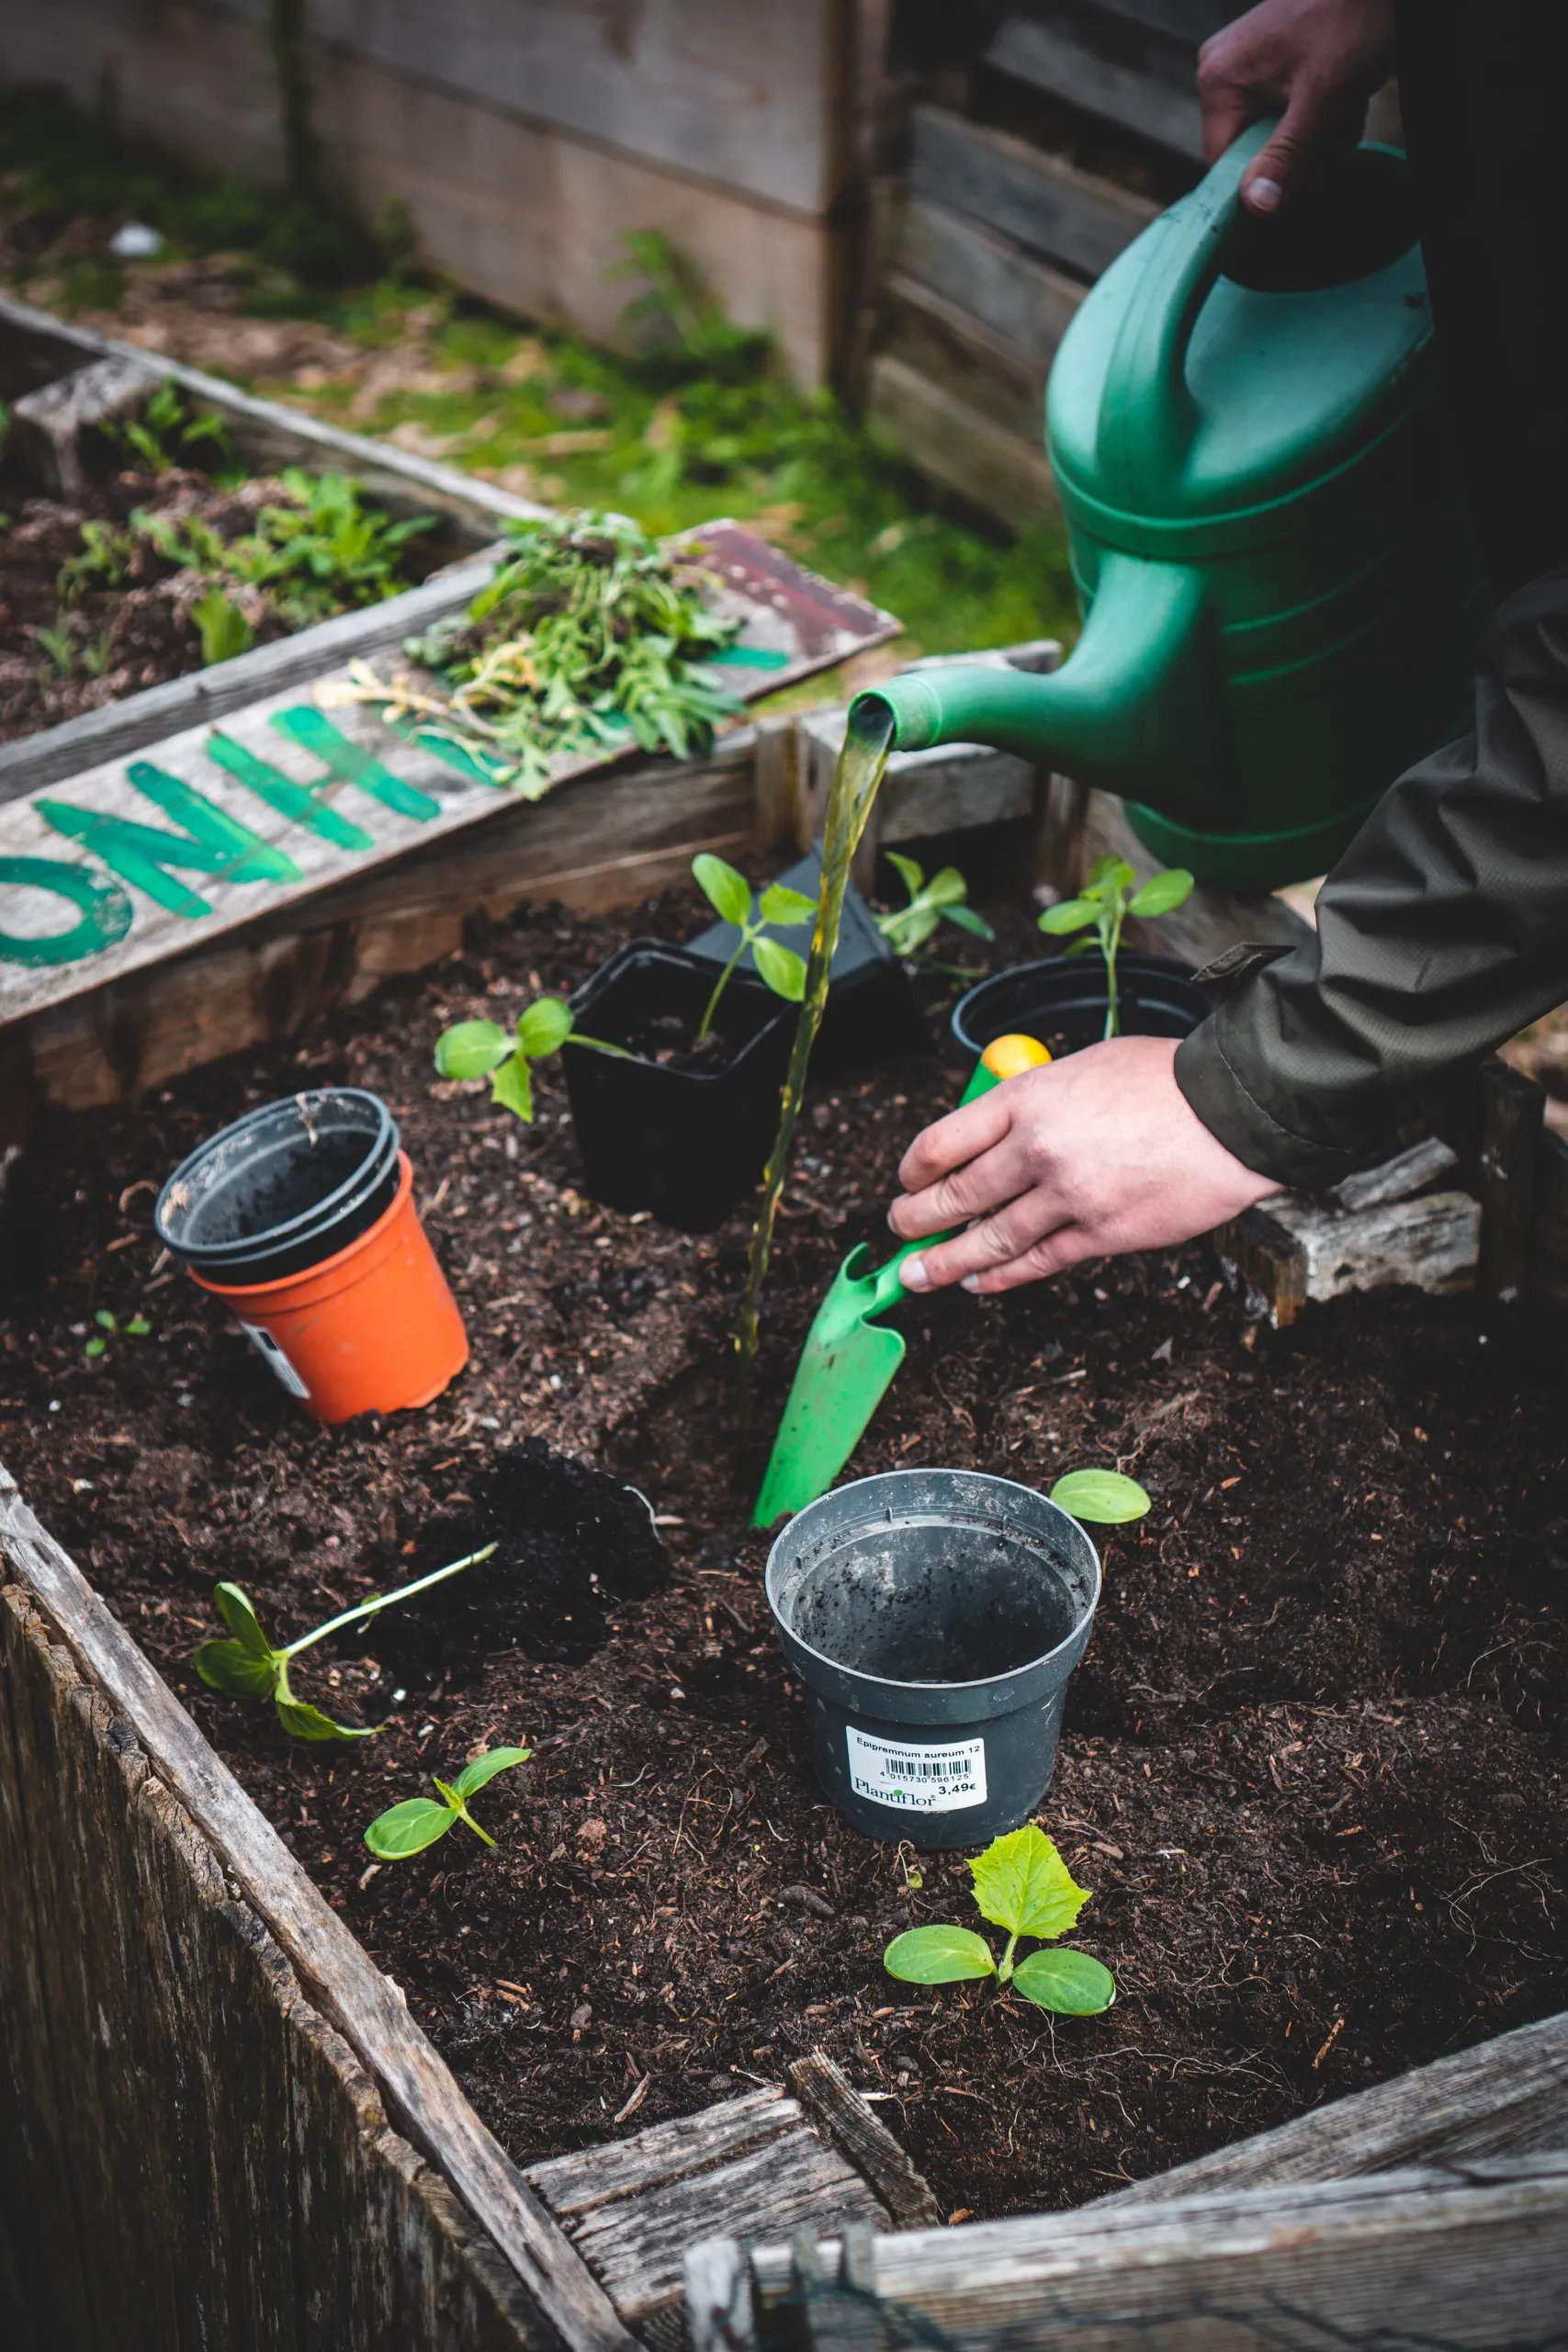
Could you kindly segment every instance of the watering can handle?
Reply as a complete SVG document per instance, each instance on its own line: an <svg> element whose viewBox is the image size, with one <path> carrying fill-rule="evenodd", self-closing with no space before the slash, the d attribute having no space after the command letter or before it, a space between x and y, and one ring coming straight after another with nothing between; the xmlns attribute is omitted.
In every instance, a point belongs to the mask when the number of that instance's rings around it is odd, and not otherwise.
<svg viewBox="0 0 1568 2352"><path fill-rule="evenodd" d="M1187 348L1200 311L1224 264L1227 233L1239 214L1241 184L1249 164L1278 126L1273 118L1248 126L1193 192L1165 213L1143 241L1146 257L1141 277L1133 289L1112 348L1102 394L1096 446L1103 481L1131 507L1141 508L1180 466L1196 428L1197 413L1184 377Z"/></svg>

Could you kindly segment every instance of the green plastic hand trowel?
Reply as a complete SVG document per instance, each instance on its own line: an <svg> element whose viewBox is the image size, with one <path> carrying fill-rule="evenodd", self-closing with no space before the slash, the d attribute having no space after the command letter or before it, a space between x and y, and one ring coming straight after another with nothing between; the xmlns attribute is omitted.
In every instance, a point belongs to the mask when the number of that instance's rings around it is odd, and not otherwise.
<svg viewBox="0 0 1568 2352"><path fill-rule="evenodd" d="M863 1243L846 1258L813 1321L799 1362L751 1523L762 1530L800 1510L829 1488L853 1452L907 1352L903 1333L871 1320L908 1298L899 1272L905 1261L953 1237L949 1231L908 1243L880 1267L871 1268L871 1250ZM1008 1036L987 1046L961 1100L967 1104L1010 1076L1051 1058L1033 1038Z"/></svg>

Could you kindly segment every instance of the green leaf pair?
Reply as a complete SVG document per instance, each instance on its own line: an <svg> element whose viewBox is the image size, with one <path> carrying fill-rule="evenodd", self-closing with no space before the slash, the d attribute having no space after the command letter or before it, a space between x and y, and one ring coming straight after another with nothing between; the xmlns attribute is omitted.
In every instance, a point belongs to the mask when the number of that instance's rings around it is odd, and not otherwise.
<svg viewBox="0 0 1568 2352"><path fill-rule="evenodd" d="M344 1725L294 1694L289 1682L289 1665L294 1658L332 1634L355 1623L365 1621L491 1555L495 1544L442 1567L389 1594L375 1596L343 1611L286 1647L271 1645L243 1589L227 1580L215 1585L214 1602L231 1637L202 1643L192 1655L198 1676L209 1687L232 1697L272 1699L281 1725L288 1736L309 1741L356 1740L375 1736L375 1729Z"/></svg>
<svg viewBox="0 0 1568 2352"><path fill-rule="evenodd" d="M749 946L758 973L772 991L787 1001L798 1003L803 999L807 971L806 959L768 935L770 929L795 929L816 918L818 901L779 883L772 884L761 895L755 918L752 914L752 892L745 876L716 855L704 852L693 859L693 876L723 921L739 930L739 939L709 999L696 1037L699 1045L706 1038L728 982Z"/></svg>
<svg viewBox="0 0 1568 2352"><path fill-rule="evenodd" d="M899 959L910 958L928 942L944 921L987 943L995 940L994 929L967 904L967 883L956 866L942 867L927 881L922 867L913 859L889 850L886 854L906 886L909 902L903 908L875 916L876 926Z"/></svg>
<svg viewBox="0 0 1568 2352"><path fill-rule="evenodd" d="M564 1000L548 995L536 1000L519 1017L513 1033L490 1020L477 1019L457 1023L444 1031L437 1042L434 1059L437 1071L443 1077L463 1080L491 1077L492 1102L514 1112L526 1124L534 1118L532 1064L557 1052L573 1032L575 1016Z"/></svg>
<svg viewBox="0 0 1568 2352"><path fill-rule="evenodd" d="M98 1328L98 1332L86 1340L84 1351L89 1359L97 1359L105 1354L111 1340L120 1337L140 1337L147 1335L151 1329L150 1322L140 1312L122 1322L109 1310L101 1308L96 1311L94 1319Z"/></svg>
<svg viewBox="0 0 1568 2352"><path fill-rule="evenodd" d="M1090 1955L1075 1950L1036 1951L1016 1963L1013 1955L1021 1937L1053 1942L1073 1927L1091 1892L1076 1885L1053 1840L1033 1825L999 1837L971 1866L975 1900L983 1916L1007 1932L1008 1940L999 1963L984 1937L949 1922L911 1929L894 1939L884 1953L886 1972L901 1981L930 1984L997 1978L1039 2006L1060 2014L1088 2016L1104 2011L1115 1998L1115 1985L1111 1972Z"/></svg>
<svg viewBox="0 0 1568 2352"><path fill-rule="evenodd" d="M1064 935L1092 932L1094 936L1078 938L1064 954L1081 955L1098 943L1107 967L1108 1003L1104 1037L1110 1038L1121 1034L1117 960L1124 921L1128 915L1151 920L1168 914L1184 903L1195 884L1191 872L1179 868L1161 870L1138 888L1134 870L1127 861L1111 853L1096 863L1078 896L1046 909L1039 918L1039 929L1050 935Z"/></svg>
<svg viewBox="0 0 1568 2352"><path fill-rule="evenodd" d="M476 1822L467 1809L467 1801L500 1772L528 1759L530 1749L504 1747L485 1752L471 1761L450 1785L433 1774L433 1784L440 1793L440 1803L421 1797L403 1801L378 1815L365 1830L365 1844L381 1860L401 1860L423 1850L446 1834L459 1819L484 1843L493 1847L497 1841Z"/></svg>

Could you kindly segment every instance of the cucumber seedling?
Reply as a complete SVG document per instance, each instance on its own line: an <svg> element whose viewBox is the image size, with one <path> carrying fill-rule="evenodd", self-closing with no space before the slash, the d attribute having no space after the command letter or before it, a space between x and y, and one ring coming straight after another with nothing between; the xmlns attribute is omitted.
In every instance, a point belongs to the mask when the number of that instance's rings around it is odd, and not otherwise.
<svg viewBox="0 0 1568 2352"><path fill-rule="evenodd" d="M532 1751L523 1747L502 1747L485 1752L472 1760L450 1785L433 1774L432 1779L441 1802L417 1797L399 1803L372 1820L364 1833L366 1846L381 1861L402 1859L422 1851L447 1833L459 1819L486 1845L495 1847L496 1841L468 1812L468 1800L498 1774L527 1759Z"/></svg>
<svg viewBox="0 0 1568 2352"><path fill-rule="evenodd" d="M1038 918L1038 927L1049 935L1093 932L1093 936L1080 937L1062 952L1067 956L1082 954L1097 944L1104 957L1107 979L1107 1009L1104 1039L1121 1035L1117 961L1123 924L1128 914L1149 920L1172 912L1185 902L1195 884L1192 873L1183 868L1164 869L1137 888L1134 867L1112 853L1096 862L1079 895L1046 909Z"/></svg>
<svg viewBox="0 0 1568 2352"><path fill-rule="evenodd" d="M807 970L804 957L769 935L773 929L797 928L817 916L818 900L778 882L762 890L753 918L751 888L743 875L716 855L704 852L693 859L692 875L722 920L737 929L740 937L728 963L724 966L704 1012L695 1042L699 1046L705 1041L725 990L742 956L750 946L758 974L772 991L788 1002L801 1002Z"/></svg>
<svg viewBox="0 0 1568 2352"><path fill-rule="evenodd" d="M1086 2016L1103 2012L1115 1998L1115 1984L1111 1971L1087 1952L1059 1947L1056 1940L1073 1927L1092 1892L1077 1885L1053 1840L1032 1824L999 1837L971 1865L976 1902L984 1917L1004 1930L1008 1939L998 1962L987 1938L957 1925L942 1923L908 1930L893 1939L883 1955L886 1971L899 1981L931 1984L996 1978L1000 1988L1011 1986L1034 2004L1058 2014ZM1026 1938L1054 1948L1032 1951L1021 1961L1014 1960L1019 1940Z"/></svg>
<svg viewBox="0 0 1568 2352"><path fill-rule="evenodd" d="M139 1312L121 1322L109 1309L99 1308L93 1318L98 1328L96 1333L86 1340L84 1352L89 1359L102 1358L111 1342L121 1338L139 1338L148 1335L152 1327L145 1316Z"/></svg>
<svg viewBox="0 0 1568 2352"><path fill-rule="evenodd" d="M311 1704L297 1700L289 1685L289 1668L294 1658L329 1635L355 1623L367 1622L384 1611L489 1557L498 1548L492 1544L388 1594L375 1596L344 1611L288 1645L276 1648L265 1636L248 1595L235 1583L221 1580L215 1586L215 1605L231 1637L202 1643L192 1655L199 1678L214 1690L234 1697L272 1698L283 1730L291 1737L310 1741L354 1740L374 1736L377 1728L342 1725Z"/></svg>
<svg viewBox="0 0 1568 2352"><path fill-rule="evenodd" d="M996 934L991 925L967 903L968 885L956 866L944 866L928 879L921 866L913 859L889 850L885 854L907 888L907 905L874 916L875 925L897 958L912 960L945 921L985 943L994 942ZM938 962L933 956L920 959L930 968L967 979L976 977L972 968Z"/></svg>

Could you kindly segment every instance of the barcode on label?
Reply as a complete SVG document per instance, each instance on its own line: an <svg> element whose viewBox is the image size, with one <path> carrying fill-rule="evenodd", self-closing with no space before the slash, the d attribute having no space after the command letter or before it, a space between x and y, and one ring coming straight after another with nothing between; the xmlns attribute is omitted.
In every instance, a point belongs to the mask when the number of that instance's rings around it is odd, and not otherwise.
<svg viewBox="0 0 1568 2352"><path fill-rule="evenodd" d="M942 1812L981 1804L987 1799L985 1743L982 1737L944 1747L895 1744L846 1726L847 1758L852 1792L875 1803L908 1811Z"/></svg>

